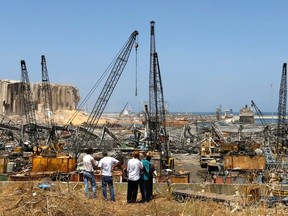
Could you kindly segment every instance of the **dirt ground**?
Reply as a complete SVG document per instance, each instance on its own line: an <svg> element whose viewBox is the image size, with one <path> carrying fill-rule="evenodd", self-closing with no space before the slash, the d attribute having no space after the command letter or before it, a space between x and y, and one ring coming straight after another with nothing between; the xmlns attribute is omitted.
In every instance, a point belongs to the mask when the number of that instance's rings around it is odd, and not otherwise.
<svg viewBox="0 0 288 216"><path fill-rule="evenodd" d="M188 154L172 154L172 157L174 157L175 163L175 170L180 171L189 171L190 173L190 183L203 183L204 180L202 176L198 174L205 173L206 173L206 169L201 168L199 162L199 155L195 154L190 154L186 153Z"/></svg>
<svg viewBox="0 0 288 216"><path fill-rule="evenodd" d="M168 192L168 185L167 191L157 190L158 184L154 184L154 198L151 202L142 204L143 203L128 204L126 201L126 194L122 192L115 190L116 194L116 202L104 201L102 197L101 188L99 182L97 185L97 199L87 199L84 194L84 188L82 183L77 184L73 184L62 182L56 182L45 179L44 180L25 182L13 182L13 186L4 183L0 185L0 216L5 215L25 216L35 215L40 216L44 215L55 216L76 216L80 215L95 216L133 216L137 215L142 216L218 216L264 216L273 215L282 216L287 215L287 206L278 203L275 208L269 208L265 205L260 203L255 203L252 205L241 206L236 203L229 205L224 203L220 203L209 201L202 201L194 199L184 202L177 202ZM200 168L199 163L198 155L190 154L173 154L175 161L175 170L190 171L190 182L204 182L199 176L197 172L205 170ZM40 189L39 185L43 183L50 185L50 189ZM141 198L140 192L137 197L139 202Z"/></svg>
<svg viewBox="0 0 288 216"><path fill-rule="evenodd" d="M48 189L40 189L39 186L42 182L15 182L12 187L4 184L0 185L0 215L28 216L35 215L39 216L46 215L54 216L87 215L107 216L111 215L118 216L133 216L137 215L142 216L189 216L187 215L196 216L245 216L252 216L256 215L262 216L273 215L282 216L287 215L287 207L280 204L273 208L269 208L260 204L248 206L229 205L208 201L192 200L182 203L176 201L167 193L161 193L155 194L155 198L150 203L143 203L127 204L125 194L121 194L116 191L116 202L105 201L102 199L101 190L98 183L97 199L88 199L84 196L83 185L76 186L58 182L47 182L52 186ZM140 199L140 193L137 198Z"/></svg>

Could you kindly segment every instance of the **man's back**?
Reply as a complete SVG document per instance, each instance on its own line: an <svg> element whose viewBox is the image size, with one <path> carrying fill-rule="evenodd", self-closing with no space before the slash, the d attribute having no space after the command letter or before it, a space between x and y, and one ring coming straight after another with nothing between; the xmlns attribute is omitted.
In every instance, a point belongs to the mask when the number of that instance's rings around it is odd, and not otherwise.
<svg viewBox="0 0 288 216"><path fill-rule="evenodd" d="M149 174L150 170L150 162L148 160L144 159L141 161L143 165L143 174L142 176L143 180L148 180L149 178L150 172Z"/></svg>
<svg viewBox="0 0 288 216"><path fill-rule="evenodd" d="M109 156L105 156L105 157L101 159L99 163L99 167L101 168L102 174L102 175L107 176L112 176L112 170L113 164L117 164L119 162L118 160L114 158Z"/></svg>
<svg viewBox="0 0 288 216"><path fill-rule="evenodd" d="M93 166L97 166L97 163L94 159L90 154L88 154L84 156L83 159L83 164L85 168L85 171L92 172L94 170Z"/></svg>
<svg viewBox="0 0 288 216"><path fill-rule="evenodd" d="M128 180L137 181L140 177L140 172L142 168L143 170L143 166L139 160L135 158L133 158L129 160L127 165L128 179Z"/></svg>

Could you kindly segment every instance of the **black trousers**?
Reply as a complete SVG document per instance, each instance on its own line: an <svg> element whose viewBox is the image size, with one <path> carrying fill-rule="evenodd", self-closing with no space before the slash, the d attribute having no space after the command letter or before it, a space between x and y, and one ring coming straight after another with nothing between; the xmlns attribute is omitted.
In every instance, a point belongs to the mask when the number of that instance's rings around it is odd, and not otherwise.
<svg viewBox="0 0 288 216"><path fill-rule="evenodd" d="M146 196L146 189L147 181L149 180L145 180L140 178L139 181L140 190L142 198L141 201L142 203L147 201Z"/></svg>
<svg viewBox="0 0 288 216"><path fill-rule="evenodd" d="M135 203L137 199L138 188L139 184L139 180L135 181L128 180L127 195L127 202L130 203Z"/></svg>
<svg viewBox="0 0 288 216"><path fill-rule="evenodd" d="M153 177L150 177L146 182L145 180L146 188L146 201L148 202L152 200L153 196Z"/></svg>

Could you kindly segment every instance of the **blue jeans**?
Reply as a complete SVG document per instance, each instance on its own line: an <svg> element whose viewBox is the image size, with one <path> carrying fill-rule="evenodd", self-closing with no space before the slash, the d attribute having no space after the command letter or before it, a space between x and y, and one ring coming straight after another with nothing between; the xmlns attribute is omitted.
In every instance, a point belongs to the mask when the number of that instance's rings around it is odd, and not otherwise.
<svg viewBox="0 0 288 216"><path fill-rule="evenodd" d="M96 198L96 186L95 177L93 172L88 172L84 171L83 176L84 182L85 194L88 199L89 197L89 182L91 183L93 195L93 198Z"/></svg>
<svg viewBox="0 0 288 216"><path fill-rule="evenodd" d="M109 187L111 201L115 201L115 197L113 184L113 180L112 176L102 176L101 179L102 187L102 191L103 197L106 201L107 199L107 184Z"/></svg>

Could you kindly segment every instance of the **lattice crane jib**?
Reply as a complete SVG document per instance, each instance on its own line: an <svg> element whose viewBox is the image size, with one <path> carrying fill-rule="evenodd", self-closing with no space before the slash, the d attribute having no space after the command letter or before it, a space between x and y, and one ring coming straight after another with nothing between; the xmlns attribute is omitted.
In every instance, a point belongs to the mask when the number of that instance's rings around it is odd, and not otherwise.
<svg viewBox="0 0 288 216"><path fill-rule="evenodd" d="M21 83L22 81L23 102L25 115L26 119L26 123L27 125L26 130L28 131L29 135L30 142L32 142L32 145L36 145L37 139L36 119L34 104L32 95L28 73L26 66L26 64L24 60L21 60L20 65L21 63L21 72L22 78Z"/></svg>
<svg viewBox="0 0 288 216"><path fill-rule="evenodd" d="M156 22L152 21L150 23L150 64L149 83L149 114L150 120L149 118L150 126L151 131L152 129L157 126L151 123L154 122L156 122L157 118L156 111L157 113L157 106L155 98L157 98L156 93L157 95L157 89L155 90L156 86L157 88L156 82L155 84L156 78L155 67L157 67L155 60L155 55L154 55L156 51L155 36L155 23Z"/></svg>
<svg viewBox="0 0 288 216"><path fill-rule="evenodd" d="M255 110L257 115L258 115L259 118L262 125L262 126L266 127L264 126L267 126L267 123L263 117L263 115L261 111L258 107L254 102L255 101L251 100L251 106L254 107Z"/></svg>
<svg viewBox="0 0 288 216"><path fill-rule="evenodd" d="M150 146L151 150L157 150L161 151L162 145L163 137L167 137L166 133L165 124L165 111L164 98L163 89L160 70L158 55L156 51L155 34L155 22L151 20L150 25L150 62L149 85L149 118L148 122L149 126L149 138L151 142Z"/></svg>
<svg viewBox="0 0 288 216"><path fill-rule="evenodd" d="M264 134L265 141L268 141L269 137L271 136L270 129L268 124L264 118L263 116L264 116L260 109L258 107L254 102L255 101L251 100L251 106L254 107L255 110L257 115L258 115L259 119L261 123L264 128L263 132Z"/></svg>
<svg viewBox="0 0 288 216"><path fill-rule="evenodd" d="M284 145L286 148L287 146L287 140L286 135L287 137L286 129L287 131L286 118L286 113L287 93L287 63L284 63L282 69L282 73L280 86L279 93L278 115L277 134L277 145L276 147L277 153L283 152Z"/></svg>
<svg viewBox="0 0 288 216"><path fill-rule="evenodd" d="M36 119L34 107L34 103L32 98L32 94L31 90L30 85L27 68L26 69L26 64L24 60L21 60L21 64L22 78L22 85L24 101L24 110L26 118L26 122L27 124L31 123L34 124L36 123Z"/></svg>
<svg viewBox="0 0 288 216"><path fill-rule="evenodd" d="M52 94L51 85L49 79L48 71L46 61L46 59L44 55L42 55L41 58L42 77L42 92L44 99L44 113L46 122L48 126L50 126L54 125L53 109L52 98Z"/></svg>
<svg viewBox="0 0 288 216"><path fill-rule="evenodd" d="M87 144L90 139L90 137L92 133L96 127L99 120L106 106L121 75L125 67L131 52L131 50L134 44L135 44L135 48L139 47L135 43L138 33L138 31L134 31L130 36L128 40L122 48L116 58L109 75L99 96L88 118L87 122L87 126L85 135L78 141L77 146L79 147L80 144L87 146Z"/></svg>

